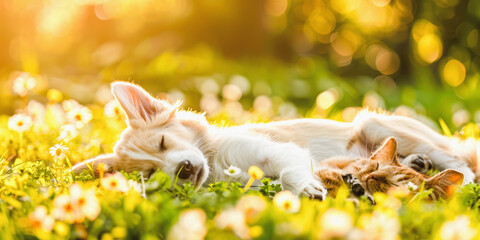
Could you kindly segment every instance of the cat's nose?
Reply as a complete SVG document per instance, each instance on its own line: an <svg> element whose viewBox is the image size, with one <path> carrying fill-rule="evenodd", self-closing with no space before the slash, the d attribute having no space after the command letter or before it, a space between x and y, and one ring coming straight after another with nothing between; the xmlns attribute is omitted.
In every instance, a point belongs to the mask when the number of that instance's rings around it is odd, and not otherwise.
<svg viewBox="0 0 480 240"><path fill-rule="evenodd" d="M356 197L360 197L364 195L365 193L365 191L362 185L358 183L356 183L352 185L352 192Z"/></svg>
<svg viewBox="0 0 480 240"><path fill-rule="evenodd" d="M179 178L183 179L187 179L190 178L191 175L194 174L194 167L190 161L189 160L185 160L179 163L177 173Z"/></svg>

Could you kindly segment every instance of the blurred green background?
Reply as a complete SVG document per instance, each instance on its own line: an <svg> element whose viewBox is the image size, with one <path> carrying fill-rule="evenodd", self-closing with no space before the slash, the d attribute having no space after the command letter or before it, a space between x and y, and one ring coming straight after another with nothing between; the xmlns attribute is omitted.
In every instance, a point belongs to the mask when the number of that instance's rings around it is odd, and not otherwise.
<svg viewBox="0 0 480 240"><path fill-rule="evenodd" d="M480 122L480 91L477 85L480 79L480 0L264 0L67 0L2 0L0 6L0 114L11 114L25 106L25 95L43 103L72 98L84 104L104 104L110 100L109 81L122 80L135 82L162 98L184 100L187 107L237 123L304 116L325 117L349 121L360 107L382 108L406 115L426 115L436 121L441 118L453 129L458 130L468 122ZM11 87L19 78L23 78L26 92ZM29 80L35 83L27 86Z"/></svg>

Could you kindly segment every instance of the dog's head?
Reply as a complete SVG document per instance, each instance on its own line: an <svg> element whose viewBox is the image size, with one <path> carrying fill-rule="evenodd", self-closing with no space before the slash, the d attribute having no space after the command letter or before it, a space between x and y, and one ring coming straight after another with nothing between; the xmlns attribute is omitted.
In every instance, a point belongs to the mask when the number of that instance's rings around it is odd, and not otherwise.
<svg viewBox="0 0 480 240"><path fill-rule="evenodd" d="M114 171L123 170L128 172L137 171L143 172L147 176L159 169L170 175L172 179L178 178L178 183L191 182L197 187L201 186L205 181L209 173L208 163L199 145L205 143L205 135L208 124L203 115L185 111L179 110L177 105L172 105L165 101L155 99L140 87L133 84L122 82L116 82L111 85L112 92L126 113L128 126L122 134L120 139L115 145L113 154L103 155L78 164L73 169L76 174L89 168L86 164L91 165L96 172L99 164L103 163L106 171Z"/></svg>

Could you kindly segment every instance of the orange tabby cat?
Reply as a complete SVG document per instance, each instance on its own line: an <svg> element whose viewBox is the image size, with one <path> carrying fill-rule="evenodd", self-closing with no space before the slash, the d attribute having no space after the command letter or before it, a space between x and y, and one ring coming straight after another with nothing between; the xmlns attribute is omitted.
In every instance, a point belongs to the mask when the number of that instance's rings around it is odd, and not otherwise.
<svg viewBox="0 0 480 240"><path fill-rule="evenodd" d="M330 195L334 196L339 188L345 183L350 187L353 194L358 197L365 195L369 196L375 192L386 192L392 188L401 186L405 186L410 183L419 186L425 181L425 189L433 189L433 193L430 199L449 198L454 192L456 186L461 185L463 180L463 174L457 171L449 169L443 171L431 177L416 171L412 167L419 169L428 165L429 160L422 158L420 154L418 158L411 162L411 158L405 158L404 165L400 164L399 160L396 153L397 145L396 139L390 136L383 144L369 159L361 158L354 159L346 157L337 157L326 160L320 163L319 169L316 173L325 185Z"/></svg>

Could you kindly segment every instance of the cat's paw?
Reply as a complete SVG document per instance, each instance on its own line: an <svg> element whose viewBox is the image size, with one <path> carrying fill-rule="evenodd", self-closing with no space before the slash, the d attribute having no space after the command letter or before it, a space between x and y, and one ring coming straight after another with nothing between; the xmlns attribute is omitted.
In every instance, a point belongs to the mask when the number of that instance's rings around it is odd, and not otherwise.
<svg viewBox="0 0 480 240"><path fill-rule="evenodd" d="M360 180L355 177L351 174L344 174L346 175L342 175L342 179L351 190L351 191L356 197L360 197L364 195L365 193L365 192L364 188L360 182Z"/></svg>
<svg viewBox="0 0 480 240"><path fill-rule="evenodd" d="M311 198L312 199L325 200L327 194L327 190L326 189L322 184L322 183L316 180L312 180L305 186L301 192L302 194Z"/></svg>
<svg viewBox="0 0 480 240"><path fill-rule="evenodd" d="M433 163L426 154L411 154L406 157L402 160L402 164L407 166L413 169L418 172L426 174L430 169L434 168L433 167Z"/></svg>

